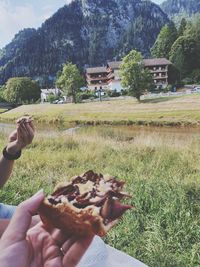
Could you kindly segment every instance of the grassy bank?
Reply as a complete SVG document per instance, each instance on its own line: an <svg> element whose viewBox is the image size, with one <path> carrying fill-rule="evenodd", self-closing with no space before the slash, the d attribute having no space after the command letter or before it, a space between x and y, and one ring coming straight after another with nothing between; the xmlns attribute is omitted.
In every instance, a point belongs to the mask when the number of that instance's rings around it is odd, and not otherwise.
<svg viewBox="0 0 200 267"><path fill-rule="evenodd" d="M97 172L113 174L127 182L127 189L133 198L126 201L136 207L127 213L118 225L108 235L105 240L109 244L143 261L151 267L182 267L188 266L195 267L200 266L200 166L200 136L164 135L154 132L136 135L131 139L129 133L125 133L120 130L113 130L109 127L93 129L81 129L75 134L61 134L57 137L51 137L41 134L36 137L33 143L23 154L22 158L17 161L12 178L0 193L0 200L12 204L17 204L41 188L44 188L46 193L50 192L55 184L76 174L80 174L87 170L92 169ZM1 134L0 141L1 148L5 143L5 137Z"/></svg>
<svg viewBox="0 0 200 267"><path fill-rule="evenodd" d="M75 104L65 104L61 105L49 104L24 105L0 115L0 121L13 120L25 114L30 114L34 116L35 120L41 123L64 123L87 124L108 124L129 125L133 124L144 125L159 125L176 126L187 125L200 126L200 95L192 95L175 98L168 98L150 99L139 103L132 98L121 100Z"/></svg>

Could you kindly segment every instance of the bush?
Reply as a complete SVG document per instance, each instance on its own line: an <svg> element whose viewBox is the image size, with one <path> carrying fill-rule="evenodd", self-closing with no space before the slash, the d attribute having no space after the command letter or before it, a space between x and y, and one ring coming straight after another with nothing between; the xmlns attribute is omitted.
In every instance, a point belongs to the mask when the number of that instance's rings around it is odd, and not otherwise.
<svg viewBox="0 0 200 267"><path fill-rule="evenodd" d="M200 83L200 69L195 69L195 71L194 69L190 75L189 74L189 79L191 79L192 83Z"/></svg>
<svg viewBox="0 0 200 267"><path fill-rule="evenodd" d="M121 96L121 93L116 91L116 90L112 91L109 91L107 92L109 97L117 97Z"/></svg>
<svg viewBox="0 0 200 267"><path fill-rule="evenodd" d="M128 91L124 89L121 90L121 95L123 96L128 95Z"/></svg>
<svg viewBox="0 0 200 267"><path fill-rule="evenodd" d="M85 91L86 92L81 92L77 93L77 102L81 102L83 100L92 99L96 98L96 96L93 92Z"/></svg>
<svg viewBox="0 0 200 267"><path fill-rule="evenodd" d="M6 102L4 95L5 87L6 86L2 86L1 88L0 86L0 102Z"/></svg>
<svg viewBox="0 0 200 267"><path fill-rule="evenodd" d="M54 95L53 93L52 93L48 95L47 100L48 102L53 103L54 101L59 99L59 97Z"/></svg>

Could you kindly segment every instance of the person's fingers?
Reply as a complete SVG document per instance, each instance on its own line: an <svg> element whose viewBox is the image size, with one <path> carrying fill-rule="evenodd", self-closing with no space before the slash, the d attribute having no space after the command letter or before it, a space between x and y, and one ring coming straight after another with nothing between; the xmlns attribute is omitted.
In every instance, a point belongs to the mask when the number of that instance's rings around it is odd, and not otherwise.
<svg viewBox="0 0 200 267"><path fill-rule="evenodd" d="M24 148L25 146L28 142L28 134L26 130L23 126L24 125L20 124L18 130L17 128L18 134L18 140L19 144L23 147L20 148Z"/></svg>
<svg viewBox="0 0 200 267"><path fill-rule="evenodd" d="M69 250L64 252L65 253L66 253L63 258L63 267L75 267L78 263L88 248L91 243L93 239L93 236L89 236L76 241L70 246Z"/></svg>
<svg viewBox="0 0 200 267"><path fill-rule="evenodd" d="M17 138L17 130L14 130L10 135L8 139L9 139L9 142L12 142L16 140Z"/></svg>
<svg viewBox="0 0 200 267"><path fill-rule="evenodd" d="M63 255L64 254L66 254L70 248L76 241L78 239L72 238L71 238L66 241L65 242L62 246L61 248L62 248Z"/></svg>
<svg viewBox="0 0 200 267"><path fill-rule="evenodd" d="M50 234L57 246L61 247L66 241L67 240L71 238L71 234L61 231L61 230L54 227L48 228L45 226L42 227Z"/></svg>
<svg viewBox="0 0 200 267"><path fill-rule="evenodd" d="M2 243L6 246L10 245L14 243L22 240L25 239L27 230L29 229L31 223L32 217L37 211L40 205L44 198L44 195L43 190L37 193L29 199L21 203L17 208L15 213L12 218L10 223L7 228L2 237Z"/></svg>
<svg viewBox="0 0 200 267"><path fill-rule="evenodd" d="M17 129L18 139L23 140L25 133L26 133L23 127L22 128L22 124L19 124L17 127Z"/></svg>
<svg viewBox="0 0 200 267"><path fill-rule="evenodd" d="M26 135L28 135L28 131L26 127L26 122L24 121L20 123L20 126L23 130Z"/></svg>
<svg viewBox="0 0 200 267"><path fill-rule="evenodd" d="M19 141L22 142L23 142L23 146L25 146L31 143L34 137L34 131L28 122L21 122L19 125Z"/></svg>
<svg viewBox="0 0 200 267"><path fill-rule="evenodd" d="M27 123L29 124L33 131L34 133L35 131L35 127L33 123L33 120L31 120Z"/></svg>
<svg viewBox="0 0 200 267"><path fill-rule="evenodd" d="M30 125L31 124L27 123L25 125L28 135L29 142L30 144L33 139L34 137L34 131Z"/></svg>

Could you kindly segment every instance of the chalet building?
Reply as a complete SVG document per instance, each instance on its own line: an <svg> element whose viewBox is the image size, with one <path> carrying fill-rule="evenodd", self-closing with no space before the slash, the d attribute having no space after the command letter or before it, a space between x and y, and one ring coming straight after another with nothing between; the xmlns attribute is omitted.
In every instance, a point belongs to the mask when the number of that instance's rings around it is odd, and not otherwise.
<svg viewBox="0 0 200 267"><path fill-rule="evenodd" d="M105 90L107 89L108 85L107 86L108 80L107 73L108 75L107 68L105 67L95 67L93 68L87 68L86 71L86 79L88 87L88 90L92 91Z"/></svg>
<svg viewBox="0 0 200 267"><path fill-rule="evenodd" d="M168 60L165 58L155 58L153 59L144 59L143 62L145 67L149 69L152 74L154 83L157 89L158 88L162 89L168 86L168 71L169 65L173 64Z"/></svg>
<svg viewBox="0 0 200 267"><path fill-rule="evenodd" d="M107 65L107 69L108 75L107 73L108 81L108 86L111 91L121 92L123 88L122 87L120 80L121 80L120 77L119 73L120 63L121 65L122 61L114 61L112 62L108 62Z"/></svg>
<svg viewBox="0 0 200 267"><path fill-rule="evenodd" d="M107 89L114 91L121 92L122 88L123 90L120 80L119 70L121 65L122 61L114 61L112 62L108 62L106 67L87 68L86 71L86 79L87 81L88 89L92 91L96 91L100 89L104 90ZM155 84L156 88L161 88L159 89L165 88L168 84L168 71L169 65L173 64L168 60L164 58L156 58L152 59L143 59L144 67L149 69L152 74L153 80Z"/></svg>

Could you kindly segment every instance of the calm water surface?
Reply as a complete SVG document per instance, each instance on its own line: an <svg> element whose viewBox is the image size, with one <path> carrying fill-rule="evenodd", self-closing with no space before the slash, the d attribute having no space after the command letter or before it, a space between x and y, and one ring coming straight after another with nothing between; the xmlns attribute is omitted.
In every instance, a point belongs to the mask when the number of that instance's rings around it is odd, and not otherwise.
<svg viewBox="0 0 200 267"><path fill-rule="evenodd" d="M66 126L62 125L43 125L39 124L41 125L36 125L36 131L38 135L45 135L49 137L59 135L60 133L65 134L74 134L80 132L84 132L90 135L97 133L101 136L106 137L106 136L115 138L115 136L121 136L122 139L128 140L136 136L141 135L154 134L158 134L164 137L174 137L186 139L194 137L200 137L200 128L180 127L182 128L172 127L159 127L137 126L106 126L108 125L102 126L76 126L70 125ZM4 123L0 122L0 132L3 133L8 134L15 129L15 124L11 123Z"/></svg>

